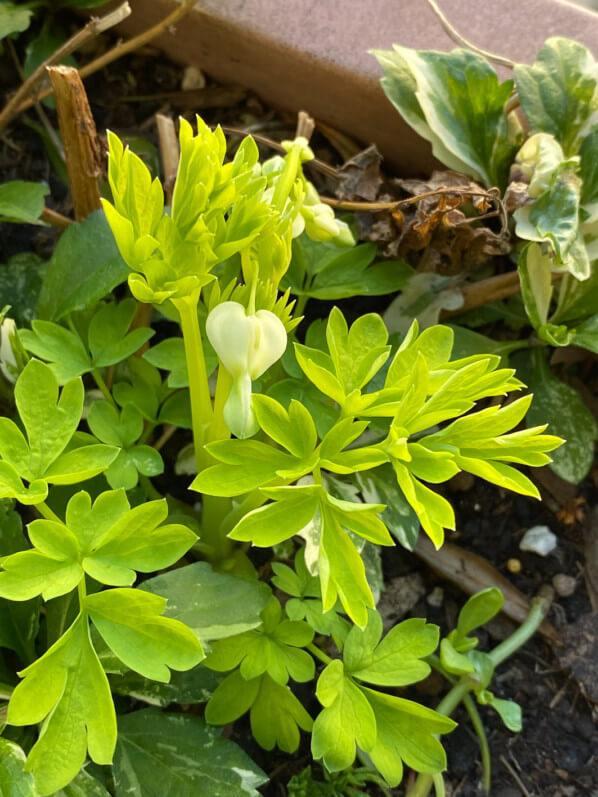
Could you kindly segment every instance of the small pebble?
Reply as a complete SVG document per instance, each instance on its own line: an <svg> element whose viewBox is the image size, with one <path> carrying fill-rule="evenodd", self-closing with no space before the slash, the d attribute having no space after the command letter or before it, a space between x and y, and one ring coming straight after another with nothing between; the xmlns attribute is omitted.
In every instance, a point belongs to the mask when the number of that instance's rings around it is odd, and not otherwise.
<svg viewBox="0 0 598 797"><path fill-rule="evenodd" d="M557 594L561 597L570 597L575 592L577 584L576 579L569 575L560 573L553 576L552 583Z"/></svg>
<svg viewBox="0 0 598 797"><path fill-rule="evenodd" d="M439 608L442 606L444 599L444 591L442 587L438 586L437 585L427 597L427 603L431 606L435 608Z"/></svg>
<svg viewBox="0 0 598 797"><path fill-rule="evenodd" d="M519 545L520 550L528 552L532 552L544 557L553 551L557 545L557 536L546 526L537 525L531 528L526 531Z"/></svg>
<svg viewBox="0 0 598 797"><path fill-rule="evenodd" d="M206 85L206 79L202 71L195 66L192 65L185 68L181 85L181 90L195 90L204 88Z"/></svg>
<svg viewBox="0 0 598 797"><path fill-rule="evenodd" d="M510 558L507 562L507 568L509 572L515 574L521 572L522 566L521 561L516 558Z"/></svg>

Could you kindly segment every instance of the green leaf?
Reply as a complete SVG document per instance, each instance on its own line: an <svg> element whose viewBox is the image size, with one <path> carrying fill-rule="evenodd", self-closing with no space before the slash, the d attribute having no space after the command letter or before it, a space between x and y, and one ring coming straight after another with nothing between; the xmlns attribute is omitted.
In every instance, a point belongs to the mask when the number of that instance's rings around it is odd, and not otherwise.
<svg viewBox="0 0 598 797"><path fill-rule="evenodd" d="M57 324L48 321L34 320L32 324L32 330L19 330L19 338L25 349L41 359L48 361L59 384L64 384L74 378L92 370L93 365L85 347L79 336L73 332Z"/></svg>
<svg viewBox="0 0 598 797"><path fill-rule="evenodd" d="M548 39L539 52L534 65L516 64L514 71L515 82L523 111L533 132L546 132L552 134L562 146L567 157L577 153L585 132L589 131L595 122L598 108L598 98L596 90L596 64L589 50L580 43L561 37L553 37Z"/></svg>
<svg viewBox="0 0 598 797"><path fill-rule="evenodd" d="M17 327L21 327L31 322L37 316L37 309L38 299L46 269L46 264L39 256L32 252L26 252L15 255L0 267L0 306L11 305L10 316L15 320Z"/></svg>
<svg viewBox="0 0 598 797"><path fill-rule="evenodd" d="M543 253L542 247L536 243L529 243L521 250L518 261L518 269L521 285L521 291L527 314L534 328L538 330L547 322L553 290L552 285L551 260L549 256Z"/></svg>
<svg viewBox="0 0 598 797"><path fill-rule="evenodd" d="M26 755L18 745L8 739L0 738L0 794L4 797L38 797L33 776L25 770Z"/></svg>
<svg viewBox="0 0 598 797"><path fill-rule="evenodd" d="M434 652L438 644L439 631L436 626L428 624L422 618L415 618L403 621L394 627L381 641L382 631L382 619L376 610L370 610L367 627L362 630L354 626L344 644L343 657L346 673L359 680L384 686L402 686L422 680L430 673L430 666L422 659Z"/></svg>
<svg viewBox="0 0 598 797"><path fill-rule="evenodd" d="M28 182L17 180L0 184L0 222L6 221L33 224L40 224L39 219L44 209L44 197L50 193L49 188L42 183ZM2 20L0 15L0 38L2 38L1 33Z"/></svg>
<svg viewBox="0 0 598 797"><path fill-rule="evenodd" d="M589 350L598 355L598 312L584 321L575 329L573 339L574 345L580 346Z"/></svg>
<svg viewBox="0 0 598 797"><path fill-rule="evenodd" d="M368 701L361 690L348 678L344 676L343 663L339 660L333 660L322 672L319 678L316 691L318 699L324 707L313 723L311 748L313 757L317 760L322 759L327 769L332 772L340 771L353 765L357 746L368 753L376 744L376 722L374 713Z"/></svg>
<svg viewBox="0 0 598 797"><path fill-rule="evenodd" d="M390 465L384 465L373 470L363 472L356 474L357 482L364 498L368 502L385 504L386 508L380 517L388 529L401 545L409 550L413 550L419 535L420 521L415 511L409 504L397 483L396 477Z"/></svg>
<svg viewBox="0 0 598 797"><path fill-rule="evenodd" d="M33 9L29 8L10 2L4 2L0 8L0 40L14 33L19 33L25 31L29 27Z"/></svg>
<svg viewBox="0 0 598 797"><path fill-rule="evenodd" d="M168 682L170 678L169 668L177 670L187 670L197 665L204 655L200 644L193 632L181 622L161 616L168 600L144 591L129 589L112 589L96 593L87 597L85 605L94 624L110 648L125 665L144 676L159 681Z"/></svg>
<svg viewBox="0 0 598 797"><path fill-rule="evenodd" d="M228 535L232 539L240 541L251 541L253 545L261 547L269 547L277 544L295 535L311 521L318 509L319 503L317 491L309 487L298 487L280 488L285 491L277 494L277 500L264 506L247 513Z"/></svg>
<svg viewBox="0 0 598 797"><path fill-rule="evenodd" d="M249 680L243 678L239 670L237 668L220 683L206 707L205 717L208 723L223 725L234 721L250 710L259 692L262 677Z"/></svg>
<svg viewBox="0 0 598 797"><path fill-rule="evenodd" d="M449 638L446 638L441 641L440 650L440 661L443 668L449 673L460 677L474 672L474 665L470 658L462 653L456 650Z"/></svg>
<svg viewBox="0 0 598 797"><path fill-rule="evenodd" d="M521 708L516 702L497 698L489 692L489 699L484 700L483 704L491 706L499 715L506 727L513 732L518 733L522 731L522 712Z"/></svg>
<svg viewBox="0 0 598 797"><path fill-rule="evenodd" d="M483 57L468 50L458 49L448 53L410 49L394 45L393 51L373 51L384 71L382 86L387 96L408 124L431 143L433 152L440 161L450 168L480 180L487 186L505 187L509 169L517 147L510 139L504 106L513 89L513 80L499 83L497 75Z"/></svg>
<svg viewBox="0 0 598 797"><path fill-rule="evenodd" d="M132 671L127 671L122 675L112 675L110 679L112 689L119 694L125 695L153 706L165 707L175 703L180 704L203 703L208 701L214 693L221 680L221 676L201 663L192 669L182 672L172 671L169 683L158 682L144 678Z"/></svg>
<svg viewBox="0 0 598 797"><path fill-rule="evenodd" d="M437 735L452 731L457 726L453 720L415 702L364 688L359 689L367 700L374 713L377 732L376 744L366 752L390 786L394 787L400 783L403 772L402 761L415 771L432 774L443 771L446 767L446 755Z"/></svg>
<svg viewBox="0 0 598 797"><path fill-rule="evenodd" d="M595 128L585 136L582 141L579 153L580 157L580 174L582 181L581 203L584 205L598 201L598 129Z"/></svg>
<svg viewBox="0 0 598 797"><path fill-rule="evenodd" d="M272 594L266 584L213 571L208 563L197 562L144 581L140 588L167 598L165 616L178 619L193 630L203 642L228 637L258 627L262 622L261 613Z"/></svg>
<svg viewBox="0 0 598 797"><path fill-rule="evenodd" d="M240 795L258 796L258 788L268 781L266 774L233 742L220 737L220 731L207 725L201 718L188 715L163 713L153 709L145 709L119 718L119 738L113 769L116 797L164 797L169 794L179 797L195 797L208 787L210 797L236 797Z"/></svg>
<svg viewBox="0 0 598 797"><path fill-rule="evenodd" d="M91 431L98 439L107 444L124 448L131 446L143 434L143 417L140 411L134 406L128 403L119 414L116 407L106 401L99 401L93 403L87 417L87 422Z"/></svg>
<svg viewBox="0 0 598 797"><path fill-rule="evenodd" d="M260 687L250 711L250 718L252 734L258 743L266 750L272 750L275 746L288 753L295 753L299 747L300 737L299 728L308 732L312 730L313 723L311 717L290 689L272 680L267 674L260 678Z"/></svg>
<svg viewBox="0 0 598 797"><path fill-rule="evenodd" d="M326 330L326 338L336 375L346 395L365 386L383 365L390 353L390 346L386 345L388 333L381 317L373 313L362 316L355 321L349 331L343 313L335 306L330 313Z"/></svg>
<svg viewBox="0 0 598 797"><path fill-rule="evenodd" d="M298 401L292 400L287 411L283 406L273 399L264 395L253 395L253 406L259 425L268 436L285 448L296 457L301 459L309 457L312 453L317 443L317 434L315 425L308 410Z"/></svg>
<svg viewBox="0 0 598 797"><path fill-rule="evenodd" d="M70 226L61 236L49 264L39 301L39 314L41 318L58 321L72 311L90 307L109 293L126 279L128 270L119 253L104 215L101 211L95 211L82 222Z"/></svg>
<svg viewBox="0 0 598 797"><path fill-rule="evenodd" d="M73 379L64 386L59 397L57 381L50 368L37 360L31 360L22 372L15 386L15 400L19 414L27 432L31 454L29 468L33 477L42 477L46 470L64 450L78 426L83 408L84 391L81 379Z"/></svg>
<svg viewBox="0 0 598 797"><path fill-rule="evenodd" d="M87 621L80 615L66 633L38 660L20 673L23 679L12 694L8 709L8 723L14 725L29 725L45 720L44 731L29 753L26 767L33 773L40 795L50 795L67 785L81 769L88 751L93 761L99 764L111 764L116 738L116 719L108 681L90 641Z"/></svg>
<svg viewBox="0 0 598 797"><path fill-rule="evenodd" d="M553 452L551 468L562 478L575 484L583 480L591 468L594 454L594 442L598 436L598 428L591 413L576 390L553 376L542 351L534 350L531 361L522 354L517 356L517 366L535 396L527 415L527 423L531 425L549 422L549 430L566 441L559 449Z"/></svg>
<svg viewBox="0 0 598 797"><path fill-rule="evenodd" d="M126 359L144 345L153 335L154 331L148 328L138 328L128 331L135 315L137 305L133 299L125 299L118 304L110 303L101 306L91 319L89 326L88 343L95 367L106 367Z"/></svg>
<svg viewBox="0 0 598 797"><path fill-rule="evenodd" d="M142 357L156 367L170 372L168 379L168 387L177 388L187 387L189 383L183 338L173 337L161 341L146 351ZM217 358L213 357L211 361L205 364L209 375L217 364ZM204 347L207 341L204 339Z"/></svg>
<svg viewBox="0 0 598 797"><path fill-rule="evenodd" d="M112 797L107 790L101 783L83 768L70 783L63 789L55 793L54 797Z"/></svg>
<svg viewBox="0 0 598 797"><path fill-rule="evenodd" d="M500 612L503 605L504 599L502 594L498 588L494 587L490 587L481 591L470 597L459 612L458 621L456 630L458 639L463 639L468 636L474 630L484 625Z"/></svg>
<svg viewBox="0 0 598 797"><path fill-rule="evenodd" d="M414 274L409 280L402 292L392 301L384 314L384 320L390 334L400 332L406 336L415 318L422 328L431 327L437 323L443 310L457 311L463 306L464 299L462 292L454 286L454 281L449 277L433 273L423 272Z"/></svg>

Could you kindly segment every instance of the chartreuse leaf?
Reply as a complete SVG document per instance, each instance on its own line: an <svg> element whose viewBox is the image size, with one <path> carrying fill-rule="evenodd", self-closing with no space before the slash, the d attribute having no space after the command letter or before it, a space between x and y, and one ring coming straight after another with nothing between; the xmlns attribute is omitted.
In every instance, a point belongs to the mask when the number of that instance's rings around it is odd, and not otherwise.
<svg viewBox="0 0 598 797"><path fill-rule="evenodd" d="M214 642L205 661L206 666L217 671L227 671L239 666L241 676L247 680L252 680L266 672L277 683L284 686L290 677L299 683L313 679L315 669L314 662L310 654L301 649L313 640L313 631L306 622L282 619L282 610L276 598L272 598L262 613L263 624L261 629L249 631L244 634Z"/></svg>
<svg viewBox="0 0 598 797"><path fill-rule="evenodd" d="M368 613L368 623L364 629L353 627L346 639L343 652L345 671L358 680L383 686L402 686L422 680L430 673L430 667L423 659L434 651L438 645L438 628L425 622L422 618L409 619L398 624L382 639L382 620L378 612L371 609Z"/></svg>
<svg viewBox="0 0 598 797"><path fill-rule="evenodd" d="M30 725L46 720L42 734L31 750L27 760L27 770L32 772L40 795L49 795L64 787L79 771L88 753L92 760L99 764L111 764L116 741L116 719L108 681L90 640L87 620L81 614L66 633L38 660L20 673L23 679L12 694L8 709L8 722L13 725Z"/></svg>
<svg viewBox="0 0 598 797"><path fill-rule="evenodd" d="M126 359L136 351L155 333L149 328L139 328L127 332L137 309L133 299L126 299L119 304L113 303L102 304L90 320L86 346L77 333L50 321L36 320L32 322L32 330L21 330L18 335L24 347L36 356L48 361L60 384L94 369L109 366Z"/></svg>
<svg viewBox="0 0 598 797"><path fill-rule="evenodd" d="M327 342L336 375L342 385L346 395L368 383L383 365L390 353L390 347L386 345L389 336L381 316L373 313L362 316L355 321L349 330L342 312L336 307L330 312L326 330Z"/></svg>
<svg viewBox="0 0 598 797"><path fill-rule="evenodd" d="M401 782L403 774L403 762L417 772L432 774L443 771L446 767L446 753L436 735L451 732L457 724L451 719L415 702L362 687L360 690L367 700L374 714L376 726L376 744L367 752L375 766L392 788Z"/></svg>
<svg viewBox="0 0 598 797"><path fill-rule="evenodd" d="M435 156L449 168L468 174L489 186L505 187L509 171L517 146L509 134L508 121L504 106L513 89L513 81L509 80L499 83L498 77L485 58L468 50L458 49L448 53L410 49L394 45L393 51L373 51L385 73L381 82L386 95L408 124L431 143Z"/></svg>
<svg viewBox="0 0 598 797"><path fill-rule="evenodd" d="M39 219L44 209L44 197L50 193L49 188L42 183L20 181L20 180L6 182L0 185L0 223L5 221L33 224L40 224Z"/></svg>
<svg viewBox="0 0 598 797"><path fill-rule="evenodd" d="M503 604L503 595L497 588L488 588L472 596L461 609L456 628L441 642L440 657L443 668L454 675L462 675L473 672L475 668L473 660L465 654L477 647L478 638L469 636L472 631L488 622L499 612Z"/></svg>
<svg viewBox="0 0 598 797"><path fill-rule="evenodd" d="M15 600L27 600L39 594L47 600L72 591L87 573L102 583L118 586L131 585L136 578L135 570L149 572L173 564L185 553L195 540L195 534L185 527L177 524L160 526L168 512L165 500L152 501L130 509L123 490L103 492L92 505L90 495L83 491L76 493L69 501L66 514L66 523L44 519L34 520L29 526L29 535L34 548L14 554L3 559L0 575L0 596Z"/></svg>
<svg viewBox="0 0 598 797"><path fill-rule="evenodd" d="M539 52L534 65L516 64L514 71L515 83L523 111L533 132L550 132L562 146L566 156L577 154L585 133L589 132L598 119L598 99L596 71L596 64L589 50L580 43L561 37L553 37L548 39Z"/></svg>
<svg viewBox="0 0 598 797"><path fill-rule="evenodd" d="M203 657L202 648L195 634L180 621L161 616L167 603L166 599L143 591L131 589L111 589L87 596L84 607L104 640L121 661L129 668L152 680L168 682L170 678L169 668L182 671L192 669Z"/></svg>
<svg viewBox="0 0 598 797"><path fill-rule="evenodd" d="M315 485L275 488L276 493L265 493L277 499L273 502L247 513L229 534L232 539L240 541L251 541L253 545L261 547L269 547L290 538L302 530L313 518L319 507L319 496L320 488Z"/></svg>
<svg viewBox="0 0 598 797"><path fill-rule="evenodd" d="M0 419L0 497L13 497L26 504L34 504L44 500L47 494L48 484L71 484L93 477L107 468L119 452L113 446L89 445L65 451L71 441L80 421L83 409L84 388L80 378L70 380L59 395L58 383L51 369L37 360L31 360L21 373L15 386L15 400L20 417L27 434L27 440L16 424L6 418ZM22 479L30 482L29 488L24 487Z"/></svg>
<svg viewBox="0 0 598 797"><path fill-rule="evenodd" d="M207 789L211 797L236 797L240 795L258 797L258 788L269 780L265 774L240 747L230 740L221 738L219 730L208 725L199 717L185 714L169 714L150 708L119 716L119 735L113 770L116 797L164 797L169 794L178 797L195 797Z"/></svg>
<svg viewBox="0 0 598 797"><path fill-rule="evenodd" d="M106 479L113 489L123 488L129 490L137 485L139 474L146 476L155 476L163 472L164 464L160 453L148 445L134 445L135 441L142 435L144 426L142 413L132 404L126 404L119 414L117 408L105 401L93 403L87 418L87 422L92 432L102 442L122 448L117 457L105 472Z"/></svg>
<svg viewBox="0 0 598 797"><path fill-rule="evenodd" d="M39 797L32 774L26 771L25 767L26 755L18 745L8 739L0 738L0 794L4 797Z"/></svg>
<svg viewBox="0 0 598 797"><path fill-rule="evenodd" d="M236 669L220 683L206 707L206 720L212 724L226 724L234 721L249 710L252 732L255 739L265 749L270 750L277 746L282 750L291 753L296 751L300 742L299 728L309 732L312 727L312 721L310 716L288 686L276 682L267 674L248 680L244 679L240 670Z"/></svg>
<svg viewBox="0 0 598 797"><path fill-rule="evenodd" d="M481 690L477 695L478 702L482 705L490 705L499 715L506 727L513 732L520 732L522 729L522 712L521 708L516 702L497 698L489 690Z"/></svg>
<svg viewBox="0 0 598 797"><path fill-rule="evenodd" d="M544 254L541 246L537 243L529 243L521 250L518 261L518 270L520 278L522 296L527 314L534 328L538 330L547 322L553 290L552 285L551 260L548 254Z"/></svg>
<svg viewBox="0 0 598 797"><path fill-rule="evenodd" d="M93 777L84 767L69 784L55 794L54 797L111 797L111 795L98 779Z"/></svg>
<svg viewBox="0 0 598 797"><path fill-rule="evenodd" d="M375 714L363 692L346 676L342 660L333 660L322 672L318 680L316 691L318 699L324 707L313 723L311 748L314 759L322 759L327 769L333 772L342 770L351 766L355 758L357 746L367 752L375 746L377 735Z"/></svg>

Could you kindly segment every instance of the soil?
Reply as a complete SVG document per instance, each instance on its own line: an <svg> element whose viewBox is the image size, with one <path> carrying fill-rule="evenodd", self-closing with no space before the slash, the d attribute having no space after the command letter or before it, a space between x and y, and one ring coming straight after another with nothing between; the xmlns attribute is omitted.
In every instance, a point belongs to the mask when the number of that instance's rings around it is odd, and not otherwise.
<svg viewBox="0 0 598 797"><path fill-rule="evenodd" d="M598 629L586 582L584 551L589 534L598 537L598 517L591 509L598 504L596 484L591 477L576 488L548 475L543 478L543 503L505 493L478 480L457 478L448 484L447 494L456 509L458 530L450 539L465 549L482 555L529 598L562 574L575 580L574 592L568 597L556 596L549 618L568 644L560 650L538 636L504 665L493 683L498 696L516 700L523 708L524 726L521 734L511 734L490 709L480 708L488 735L492 757L493 797L553 797L598 796L598 727L595 665ZM164 93L180 91L183 71L148 48L144 52L122 59L85 82L98 129L112 128L123 134L140 136L157 146L154 112L181 113L192 119L193 107L177 107ZM414 555L397 548L385 551L383 563L388 591L401 587L391 609L395 617L424 616L447 630L466 598L456 586L440 579ZM51 190L47 206L68 215L71 210L68 189L51 168L41 138L19 119L0 138L0 182L11 179L46 180ZM459 728L445 739L449 763L446 795L482 795L478 743L465 714L457 713ZM278 140L294 135L295 120L266 108L257 98L248 95L231 107L217 107L218 89L214 106L200 111L206 122L246 128ZM306 744L293 759L261 751L251 740L248 726L238 722L232 734L273 778L266 794L283 795L286 781L310 763ZM4 224L0 226L0 249L2 261L21 251L34 251L47 258L59 234L54 229ZM537 524L547 525L558 537L558 547L546 557L520 551L519 543L525 530ZM413 691L414 696L434 707L446 687L438 676L432 676ZM513 628L508 620L500 619L482 634L481 649L494 645ZM0 95L5 94L16 81L8 50L0 58ZM342 161L330 140L317 135L313 142L318 157L337 164ZM384 309L390 298L357 303L359 312ZM314 318L327 314L328 306L312 302L307 310ZM161 94L158 99L131 100L131 98ZM111 39L104 38L93 46L104 48ZM28 118L37 121L35 114L29 111ZM350 315L357 309L352 301ZM45 112L52 121L52 109Z"/></svg>

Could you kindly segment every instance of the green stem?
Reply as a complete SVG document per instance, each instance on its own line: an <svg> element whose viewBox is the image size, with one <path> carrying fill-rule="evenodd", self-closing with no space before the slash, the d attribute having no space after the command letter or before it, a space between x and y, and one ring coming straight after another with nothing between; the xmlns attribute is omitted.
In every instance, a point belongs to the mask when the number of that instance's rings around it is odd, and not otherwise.
<svg viewBox="0 0 598 797"><path fill-rule="evenodd" d="M139 474L139 481L145 492L148 498L155 500L159 500L163 498L162 494L155 488L149 477Z"/></svg>
<svg viewBox="0 0 598 797"><path fill-rule="evenodd" d="M147 425L138 441L138 444L145 444L153 432L157 425L150 422L148 422Z"/></svg>
<svg viewBox="0 0 598 797"><path fill-rule="evenodd" d="M195 456L198 472L202 471L209 463L209 457L204 449L207 430L212 422L213 413L202 341L197 312L197 305L199 298L199 292L190 296L171 300L179 313L184 342L189 383Z"/></svg>
<svg viewBox="0 0 598 797"><path fill-rule="evenodd" d="M549 602L542 598L535 598L532 602L528 615L520 627L509 637L488 654L493 663L495 668L515 653L517 649L527 642L540 626L549 608ZM449 716L468 693L480 685L467 675L457 682L438 705L436 712ZM420 773L413 786L408 793L407 797L427 797L434 782L432 776Z"/></svg>
<svg viewBox="0 0 598 797"><path fill-rule="evenodd" d="M230 438L230 431L225 423L223 414L225 405L231 389L233 380L231 375L221 363L218 369L214 406L213 418L209 433L209 440L212 441L226 439Z"/></svg>
<svg viewBox="0 0 598 797"><path fill-rule="evenodd" d="M104 397L112 406L116 408L117 406L113 398L111 393L99 371L96 367L91 372L93 378Z"/></svg>
<svg viewBox="0 0 598 797"><path fill-rule="evenodd" d="M34 506L37 510L45 519L60 523L62 524L62 520L60 518L46 503L42 501Z"/></svg>
<svg viewBox="0 0 598 797"><path fill-rule="evenodd" d="M445 786L443 777L441 773L437 773L432 776L432 780L434 785L436 797L445 797Z"/></svg>
<svg viewBox="0 0 598 797"><path fill-rule="evenodd" d="M488 742L484 726L479 713L471 695L468 694L463 697L463 702L479 741L482 767L482 788L486 794L490 794L491 782L491 760Z"/></svg>
<svg viewBox="0 0 598 797"><path fill-rule="evenodd" d="M329 656L319 649L314 643L311 643L306 646L306 648L309 652L325 664L329 664L332 660Z"/></svg>
<svg viewBox="0 0 598 797"><path fill-rule="evenodd" d="M85 576L83 576L78 585L78 591L79 607L81 612L85 611L84 610L84 606L87 595Z"/></svg>

